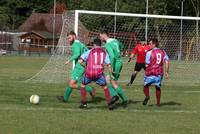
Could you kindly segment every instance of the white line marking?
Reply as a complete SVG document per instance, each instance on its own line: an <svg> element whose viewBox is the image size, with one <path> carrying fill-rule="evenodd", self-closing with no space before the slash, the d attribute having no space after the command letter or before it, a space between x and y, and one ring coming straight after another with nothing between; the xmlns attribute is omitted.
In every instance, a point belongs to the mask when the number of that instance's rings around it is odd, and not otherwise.
<svg viewBox="0 0 200 134"><path fill-rule="evenodd" d="M184 91L184 93L200 93L200 91Z"/></svg>
<svg viewBox="0 0 200 134"><path fill-rule="evenodd" d="M87 109L71 108L0 108L0 111L61 111L78 112L82 111L99 112L105 112L110 110L102 109L93 108ZM200 111L192 110L145 110L129 109L116 109L112 111L119 112L126 112L143 113L184 113L193 114L200 113Z"/></svg>
<svg viewBox="0 0 200 134"><path fill-rule="evenodd" d="M200 91L188 91L174 90L169 90L165 89L167 90L162 90L163 92L168 93L177 93L175 92L184 93L200 93ZM142 92L142 88L141 90L137 89L135 89L134 92Z"/></svg>

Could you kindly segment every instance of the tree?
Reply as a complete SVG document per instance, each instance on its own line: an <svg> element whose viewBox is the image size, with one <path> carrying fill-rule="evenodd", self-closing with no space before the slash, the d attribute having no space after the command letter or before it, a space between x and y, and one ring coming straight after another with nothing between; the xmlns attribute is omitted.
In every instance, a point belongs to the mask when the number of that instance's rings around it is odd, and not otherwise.
<svg viewBox="0 0 200 134"><path fill-rule="evenodd" d="M0 30L3 30L8 29L7 23L9 18L10 17L6 14L8 9L5 7L0 6L0 21L1 29Z"/></svg>

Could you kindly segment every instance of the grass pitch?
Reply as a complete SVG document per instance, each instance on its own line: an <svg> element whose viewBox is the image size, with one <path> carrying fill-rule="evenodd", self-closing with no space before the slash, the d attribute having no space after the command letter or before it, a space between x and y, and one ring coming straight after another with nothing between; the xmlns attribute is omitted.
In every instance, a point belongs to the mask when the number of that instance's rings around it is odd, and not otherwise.
<svg viewBox="0 0 200 134"><path fill-rule="evenodd" d="M147 106L142 106L142 101L144 97L142 89L142 78L143 72L136 78L136 82L130 87L126 87L125 83L120 83L129 99L133 102L126 108L119 107L113 111L109 111L105 105L104 95L102 90L96 86L97 90L97 98L95 102L89 103L89 108L86 110L82 110L78 108L80 100L80 95L78 91L73 91L73 92L68 103L62 103L57 101L55 97L63 94L66 83L55 84L53 83L38 83L24 82L39 71L41 69L48 59L47 57L0 57L0 134L67 134L65 133L74 134L126 134L198 134L200 130L200 83L187 72L180 70L186 67L184 62L176 66L177 62L172 62L171 79L163 81L161 104L160 108L155 105L155 91L154 87L151 87L151 99ZM31 105L29 102L29 97L33 94L38 94L41 100L39 105ZM122 78L127 77L128 80L131 72L130 69L124 69L122 73ZM194 65L192 70L199 70L199 64ZM197 71L195 77L200 77ZM175 85L176 81L180 83L176 84ZM179 78L180 82L176 79ZM90 100L89 95L88 98Z"/></svg>

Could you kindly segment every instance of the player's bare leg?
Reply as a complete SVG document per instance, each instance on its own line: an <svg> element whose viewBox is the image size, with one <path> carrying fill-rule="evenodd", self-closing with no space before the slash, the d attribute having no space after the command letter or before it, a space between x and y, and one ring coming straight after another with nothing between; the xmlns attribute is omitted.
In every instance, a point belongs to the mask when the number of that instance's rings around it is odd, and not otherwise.
<svg viewBox="0 0 200 134"><path fill-rule="evenodd" d="M70 88L77 89L81 87L81 85L78 85L78 81L76 80L69 79L68 84Z"/></svg>

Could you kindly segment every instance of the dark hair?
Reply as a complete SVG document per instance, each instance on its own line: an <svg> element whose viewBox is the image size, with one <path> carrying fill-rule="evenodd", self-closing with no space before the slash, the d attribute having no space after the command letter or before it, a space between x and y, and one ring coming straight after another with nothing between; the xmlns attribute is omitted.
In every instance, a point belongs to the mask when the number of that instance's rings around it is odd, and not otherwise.
<svg viewBox="0 0 200 134"><path fill-rule="evenodd" d="M67 36L72 35L76 36L76 33L74 31L70 31L67 35Z"/></svg>
<svg viewBox="0 0 200 134"><path fill-rule="evenodd" d="M105 35L109 36L109 32L105 30L104 30L99 33L101 34L107 34Z"/></svg>
<svg viewBox="0 0 200 134"><path fill-rule="evenodd" d="M157 38L152 38L154 39L151 39L153 45L154 43L157 48L159 46L158 39Z"/></svg>
<svg viewBox="0 0 200 134"><path fill-rule="evenodd" d="M101 46L101 40L99 38L95 38L93 41L94 44L98 46Z"/></svg>

